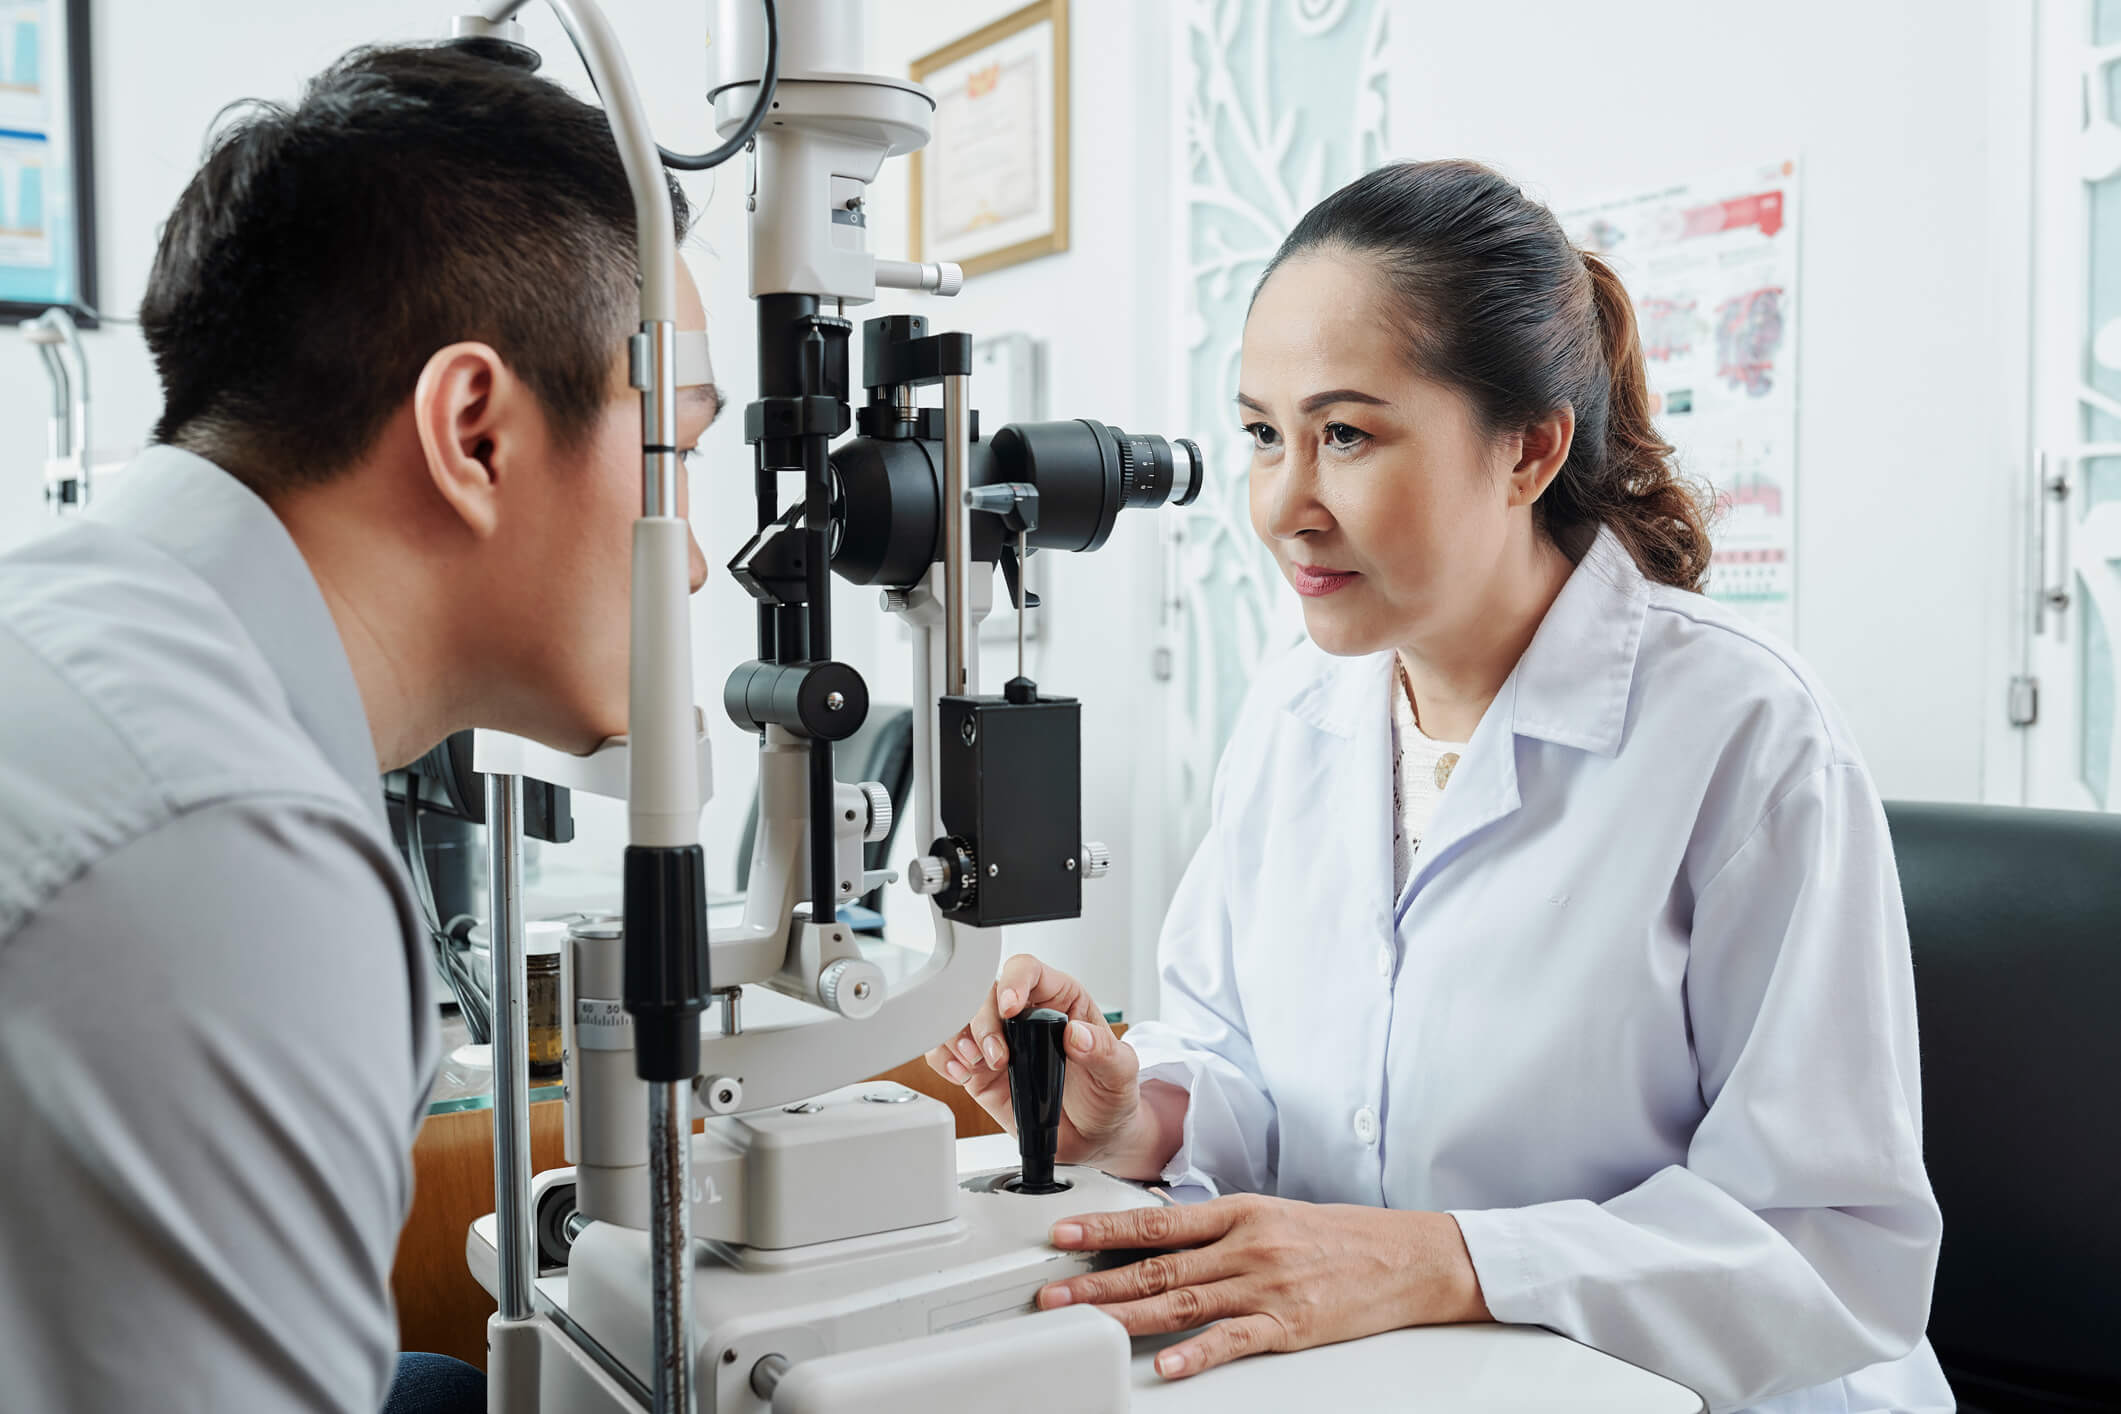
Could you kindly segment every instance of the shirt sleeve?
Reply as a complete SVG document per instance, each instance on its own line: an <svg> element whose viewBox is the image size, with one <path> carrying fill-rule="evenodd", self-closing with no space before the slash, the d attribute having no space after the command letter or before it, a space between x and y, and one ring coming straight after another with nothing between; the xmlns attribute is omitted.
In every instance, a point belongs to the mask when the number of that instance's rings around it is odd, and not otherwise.
<svg viewBox="0 0 2121 1414"><path fill-rule="evenodd" d="M1201 1186L1213 1194L1231 1191L1273 1192L1278 1158L1277 1118L1246 1025L1233 959L1233 935L1222 868L1221 783L1218 777L1209 827L1174 896L1159 944L1159 1016L1129 1029L1126 1039L1138 1054L1141 1082L1164 1081L1189 1092L1182 1142L1162 1172L1166 1183Z"/></svg>
<svg viewBox="0 0 2121 1414"><path fill-rule="evenodd" d="M1499 1321L1542 1325L1688 1384L1720 1411L1822 1383L1912 1351L1926 1328L1941 1222L1922 1162L1916 1020L1905 919L1883 811L1860 766L1832 765L1793 786L1696 897L1686 991L1705 1112L1685 1159L1605 1203L1571 1200L1513 1209L1456 1213L1491 1311Z"/></svg>
<svg viewBox="0 0 2121 1414"><path fill-rule="evenodd" d="M411 1188L409 1151L420 1100L404 917L387 856L356 826L312 805L246 801L186 814L113 852L63 888L0 951L0 1192L0 1367L8 1370L9 1406L30 1409L292 1409L374 1413L388 1386L398 1339L388 1279Z"/></svg>

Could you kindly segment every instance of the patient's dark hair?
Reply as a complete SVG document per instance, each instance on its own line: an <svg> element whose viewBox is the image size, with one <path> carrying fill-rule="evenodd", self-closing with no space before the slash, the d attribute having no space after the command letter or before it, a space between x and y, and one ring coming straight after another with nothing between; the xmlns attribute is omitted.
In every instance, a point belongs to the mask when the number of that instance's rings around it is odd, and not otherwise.
<svg viewBox="0 0 2121 1414"><path fill-rule="evenodd" d="M1467 160L1386 165L1359 178L1317 204L1287 237L1259 283L1290 257L1315 250L1371 262L1394 300L1386 317L1402 332L1408 365L1417 373L1456 388L1469 398L1489 435L1514 431L1567 404L1574 412L1576 434L1567 461L1535 506L1536 524L1560 546L1578 550L1601 524L1612 529L1648 578L1692 591L1701 588L1711 562L1703 493L1674 469L1672 451L1653 426L1645 365L1631 301L1619 278L1601 258L1573 247L1552 213L1493 170Z"/></svg>
<svg viewBox="0 0 2121 1414"><path fill-rule="evenodd" d="M206 455L266 497L329 479L366 453L436 350L461 339L488 342L537 396L561 445L579 445L608 399L620 340L638 323L634 204L605 114L524 69L448 46L356 49L313 79L293 107L252 101L218 135L163 229L139 317L165 391L155 438ZM688 204L672 184L678 234L688 226Z"/></svg>

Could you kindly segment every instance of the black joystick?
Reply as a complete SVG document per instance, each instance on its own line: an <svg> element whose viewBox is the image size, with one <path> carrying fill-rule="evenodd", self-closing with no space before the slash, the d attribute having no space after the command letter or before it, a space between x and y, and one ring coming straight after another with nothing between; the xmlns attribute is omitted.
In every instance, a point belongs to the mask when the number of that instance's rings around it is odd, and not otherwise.
<svg viewBox="0 0 2121 1414"><path fill-rule="evenodd" d="M1062 1109L1066 1063L1063 1041L1069 1018L1064 1013L1040 1007L1003 1020L1013 1104L1022 1168L1019 1176L1002 1184L1007 1190L1030 1195L1052 1194L1067 1191L1072 1185L1055 1179L1054 1171Z"/></svg>

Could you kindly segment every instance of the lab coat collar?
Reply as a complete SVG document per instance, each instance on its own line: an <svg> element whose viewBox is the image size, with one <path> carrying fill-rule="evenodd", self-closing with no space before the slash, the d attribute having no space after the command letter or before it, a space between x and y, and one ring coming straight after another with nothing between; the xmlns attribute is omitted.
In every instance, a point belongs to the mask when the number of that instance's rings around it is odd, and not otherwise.
<svg viewBox="0 0 2121 1414"><path fill-rule="evenodd" d="M1647 605L1648 584L1615 533L1603 526L1550 607L1532 641L1481 721L1501 720L1511 732L1612 758L1620 749ZM1360 737L1365 727L1384 717L1395 654L1388 652L1332 660L1325 671L1295 686L1285 705L1291 714L1316 729L1351 741Z"/></svg>
<svg viewBox="0 0 2121 1414"><path fill-rule="evenodd" d="M1648 602L1649 584L1615 533L1604 526L1559 593L1514 671L1513 728L1516 733L1611 758L1620 750Z"/></svg>
<svg viewBox="0 0 2121 1414"><path fill-rule="evenodd" d="M180 448L160 444L144 450L127 468L118 492L91 512L92 517L147 540L198 575L229 607L283 686L293 717L386 831L387 823L373 738L361 695L336 624L304 557L281 521L262 498L214 463Z"/></svg>

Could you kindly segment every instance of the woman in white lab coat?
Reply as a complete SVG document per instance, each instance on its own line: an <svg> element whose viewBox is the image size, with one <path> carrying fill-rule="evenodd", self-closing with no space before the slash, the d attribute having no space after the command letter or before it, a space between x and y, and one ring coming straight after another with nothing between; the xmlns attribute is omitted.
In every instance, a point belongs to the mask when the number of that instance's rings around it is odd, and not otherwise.
<svg viewBox="0 0 2121 1414"><path fill-rule="evenodd" d="M1710 563L1701 510L1655 431L1630 301L1611 269L1571 246L1549 211L1473 163L1421 163L1374 171L1321 203L1292 233L1262 279L1245 331L1237 413L1254 437L1251 519L1303 601L1309 642L1261 673L1220 764L1209 830L1176 896L1162 937L1160 1017L1116 1040L1079 984L1025 956L1010 961L982 1013L929 1061L1010 1123L1001 1017L1040 1004L1071 1013L1062 1159L1232 1194L1199 1206L1093 1217L1055 1229L1060 1246L1172 1249L1147 1261L1048 1287L1041 1303L1096 1302L1138 1334L1208 1327L1159 1356L1165 1375L1419 1323L1488 1319L1544 1325L1692 1386L1717 1410L1948 1410L1953 1400L1923 1337L1941 1225L1922 1162L1915 1016L1904 915L1881 804L1846 728L1802 661L1698 593Z"/></svg>

